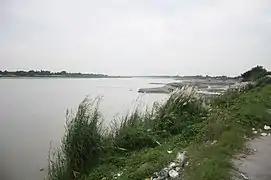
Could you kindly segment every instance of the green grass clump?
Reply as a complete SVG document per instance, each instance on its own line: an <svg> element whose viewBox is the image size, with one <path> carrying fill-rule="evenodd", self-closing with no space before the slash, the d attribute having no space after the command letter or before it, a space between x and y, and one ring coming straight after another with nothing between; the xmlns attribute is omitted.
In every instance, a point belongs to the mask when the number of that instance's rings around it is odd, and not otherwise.
<svg viewBox="0 0 271 180"><path fill-rule="evenodd" d="M116 129L114 140L115 146L123 148L131 151L134 150L138 150L147 147L154 147L158 144L156 142L155 144L155 139L149 131L147 124L148 124L149 120L145 114L140 114L139 110L135 110L131 115L126 115L122 120L119 128Z"/></svg>
<svg viewBox="0 0 271 180"><path fill-rule="evenodd" d="M80 173L85 173L98 162L99 157L102 149L101 148L102 143L101 142L102 136L101 138L102 131L100 123L100 115L98 111L98 104L100 100L96 99L92 102L87 99L85 99L79 106L78 110L75 117L71 117L67 124L67 131L62 143L62 147L64 155L66 159L69 170Z"/></svg>
<svg viewBox="0 0 271 180"><path fill-rule="evenodd" d="M52 157L51 162L49 166L49 174L48 179L52 180L65 179L75 179L79 177L88 172L98 163L101 154L102 148L102 131L100 123L100 115L98 111L98 104L100 100L96 99L92 101L85 99L79 106L76 115L67 115L67 126L66 132L62 141L62 145L60 149L56 152L56 155Z"/></svg>
<svg viewBox="0 0 271 180"><path fill-rule="evenodd" d="M158 133L165 136L170 136L174 135L181 134L186 138L194 136L198 133L197 128L198 123L200 123L205 120L208 114L208 108L204 106L204 99L195 95L193 91L188 94L184 91L178 91L173 93L166 102L158 107L157 108L153 123L153 129Z"/></svg>

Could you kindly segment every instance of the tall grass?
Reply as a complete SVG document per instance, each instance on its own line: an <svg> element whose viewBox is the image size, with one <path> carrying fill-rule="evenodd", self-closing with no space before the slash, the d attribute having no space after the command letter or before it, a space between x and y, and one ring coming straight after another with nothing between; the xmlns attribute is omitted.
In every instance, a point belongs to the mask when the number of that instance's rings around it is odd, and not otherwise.
<svg viewBox="0 0 271 180"><path fill-rule="evenodd" d="M124 117L121 122L120 126L116 129L115 134L114 140L116 145L129 150L136 150L148 147L154 147L158 145L157 141L166 138L171 135L182 134L184 138L191 137L198 133L197 123L203 122L208 114L208 107L204 106L204 98L200 97L193 88L185 88L185 89L174 91L169 98L165 103L157 104L149 111L140 112L137 108L133 113Z"/></svg>
<svg viewBox="0 0 271 180"><path fill-rule="evenodd" d="M101 154L102 148L102 132L100 116L98 109L99 99L90 100L86 98L79 106L76 114L67 114L66 132L62 141L61 148L50 159L48 179L53 180L64 180L75 179L85 174L94 166L98 163Z"/></svg>
<svg viewBox="0 0 271 180"><path fill-rule="evenodd" d="M192 132L196 129L193 126L198 123L203 121L205 116L207 116L208 112L208 108L204 102L204 98L199 96L194 89L182 89L184 90L179 90L173 93L165 103L160 105L157 109L156 112L153 123L154 130L164 135L171 135L182 134L185 136L189 136L194 135L195 132Z"/></svg>
<svg viewBox="0 0 271 180"><path fill-rule="evenodd" d="M67 180L72 179L69 174L68 171L66 161L64 155L63 157L63 153L60 148L54 152L51 152L51 146L50 148L48 160L48 173L46 178L44 179L53 180Z"/></svg>
<svg viewBox="0 0 271 180"><path fill-rule="evenodd" d="M127 149L128 150L137 150L146 147L153 147L158 144L155 143L155 139L151 134L151 130L150 132L148 128L148 124L150 119L147 118L150 116L147 116L148 112L142 113L137 109L134 112L129 115L126 115L121 121L120 126L116 129L114 139L115 146Z"/></svg>

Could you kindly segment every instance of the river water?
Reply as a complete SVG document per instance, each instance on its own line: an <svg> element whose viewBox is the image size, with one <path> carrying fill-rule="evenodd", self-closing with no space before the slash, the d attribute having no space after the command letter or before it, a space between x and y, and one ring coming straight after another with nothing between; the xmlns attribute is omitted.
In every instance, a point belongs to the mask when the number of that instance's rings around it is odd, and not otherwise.
<svg viewBox="0 0 271 180"><path fill-rule="evenodd" d="M23 78L21 79L0 79L0 175L0 179L7 180L42 180L46 172L48 153L51 141L54 147L58 146L63 135L65 122L65 114L67 109L75 109L82 100L87 96L92 97L103 96L100 107L101 112L103 116L105 124L109 124L114 117L124 115L130 109L136 106L135 104L140 104L143 106L149 106L158 101L163 101L169 95L163 94L147 94L141 95L137 93L138 88L147 87L157 87L149 83L163 83L172 82L172 79L142 78L128 78L80 79L56 79L44 78L35 79ZM43 173L39 170L44 167Z"/></svg>

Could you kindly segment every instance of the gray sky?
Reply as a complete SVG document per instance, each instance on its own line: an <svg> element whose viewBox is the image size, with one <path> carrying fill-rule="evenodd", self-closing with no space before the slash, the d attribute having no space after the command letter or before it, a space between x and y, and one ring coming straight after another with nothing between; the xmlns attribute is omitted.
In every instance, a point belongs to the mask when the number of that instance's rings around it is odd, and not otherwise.
<svg viewBox="0 0 271 180"><path fill-rule="evenodd" d="M31 69L64 70L75 72L85 72L104 73L112 75L156 75L160 74L177 75L192 75L199 74L222 75L236 75L258 64L271 70L271 0L197 0L191 1L185 0L47 0L0 0L0 69L16 70L21 69L27 70Z"/></svg>

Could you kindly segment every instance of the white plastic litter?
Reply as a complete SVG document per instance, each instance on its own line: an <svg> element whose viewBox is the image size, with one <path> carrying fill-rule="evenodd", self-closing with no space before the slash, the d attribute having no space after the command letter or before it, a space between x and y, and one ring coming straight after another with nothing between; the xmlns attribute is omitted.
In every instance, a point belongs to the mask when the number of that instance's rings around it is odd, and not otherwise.
<svg viewBox="0 0 271 180"><path fill-rule="evenodd" d="M264 125L264 129L266 130L270 130L271 128L270 126Z"/></svg>

